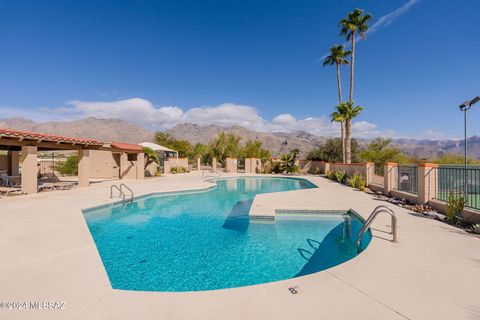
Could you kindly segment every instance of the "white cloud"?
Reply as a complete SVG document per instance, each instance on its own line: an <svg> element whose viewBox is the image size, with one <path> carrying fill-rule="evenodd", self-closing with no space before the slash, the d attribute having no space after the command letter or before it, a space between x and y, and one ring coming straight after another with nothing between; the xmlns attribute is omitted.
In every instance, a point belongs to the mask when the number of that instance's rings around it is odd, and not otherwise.
<svg viewBox="0 0 480 320"><path fill-rule="evenodd" d="M379 28L390 25L394 21L399 17L409 11L414 5L421 0L408 0L405 4L393 11L382 16L375 21L369 28L366 33L367 35L371 35L376 32ZM318 61L321 62L331 53L328 52L322 56ZM343 43L346 48L350 48L350 40ZM358 35L355 40L359 40L362 38Z"/></svg>
<svg viewBox="0 0 480 320"><path fill-rule="evenodd" d="M268 132L286 132L305 131L320 136L338 136L340 132L340 127L338 123L332 123L329 118L325 116L298 118L291 114L280 114L269 120L262 117L257 109L251 106L231 103L224 103L217 106L211 106L197 107L185 110L177 106L156 106L148 100L140 98L132 98L118 101L82 101L76 100L67 102L67 106L54 109L23 109L21 113L18 108L0 108L0 112L4 118L20 116L38 121L59 120L69 120L87 117L104 118L116 118L154 130L164 130L181 123L193 123L201 125L213 124L223 126L229 126L238 125L253 130ZM368 138L386 134L393 135L392 131L380 131L375 124L365 121L357 121L352 124L353 136Z"/></svg>
<svg viewBox="0 0 480 320"><path fill-rule="evenodd" d="M410 0L405 3L405 4L393 11L387 14L382 16L373 24L371 26L367 32L367 34L372 34L377 31L380 27L389 25L396 19L400 16L409 11L419 0Z"/></svg>

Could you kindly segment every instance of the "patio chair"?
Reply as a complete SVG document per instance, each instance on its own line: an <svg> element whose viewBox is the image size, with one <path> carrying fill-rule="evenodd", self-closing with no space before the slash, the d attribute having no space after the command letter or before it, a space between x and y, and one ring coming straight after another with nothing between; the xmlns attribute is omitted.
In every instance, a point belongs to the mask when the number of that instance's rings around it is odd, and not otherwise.
<svg viewBox="0 0 480 320"><path fill-rule="evenodd" d="M21 188L17 187L0 187L0 195L2 195L2 197L6 197L12 192L21 192Z"/></svg>

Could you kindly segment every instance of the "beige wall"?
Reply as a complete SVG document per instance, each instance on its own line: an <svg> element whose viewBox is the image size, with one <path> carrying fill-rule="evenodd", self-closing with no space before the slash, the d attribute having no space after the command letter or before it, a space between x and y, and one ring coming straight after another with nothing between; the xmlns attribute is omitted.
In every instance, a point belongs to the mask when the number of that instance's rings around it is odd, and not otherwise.
<svg viewBox="0 0 480 320"><path fill-rule="evenodd" d="M106 178L104 179L113 178L119 178L119 169L116 163L112 151L92 150L90 152L90 174L91 178Z"/></svg>
<svg viewBox="0 0 480 320"><path fill-rule="evenodd" d="M89 163L90 169L90 177L100 179L112 179L110 178L118 179L120 174L120 179L141 179L145 176L144 167L144 163L141 159L142 154L137 154L137 160L131 161L128 160L128 155L126 152L114 153L110 151L98 150L90 150L90 159ZM119 159L120 165L119 167L115 158ZM137 162L141 168L137 169Z"/></svg>
<svg viewBox="0 0 480 320"><path fill-rule="evenodd" d="M235 158L226 158L225 161L225 171L228 173L237 173L238 171L238 160Z"/></svg>
<svg viewBox="0 0 480 320"><path fill-rule="evenodd" d="M145 177L151 177L155 176L156 173L158 169L158 165L154 162L152 162L148 164L145 169Z"/></svg>
<svg viewBox="0 0 480 320"><path fill-rule="evenodd" d="M352 175L356 173L357 173L365 177L367 176L367 167L365 163L356 163L348 164L334 163L329 164L330 170L346 172L347 175Z"/></svg>
<svg viewBox="0 0 480 320"><path fill-rule="evenodd" d="M171 168L178 168L182 167L186 169L188 169L188 158L170 158L164 162L164 172L166 173L170 173Z"/></svg>
<svg viewBox="0 0 480 320"><path fill-rule="evenodd" d="M261 159L257 158L245 158L245 173L258 173L262 172L262 166Z"/></svg>
<svg viewBox="0 0 480 320"><path fill-rule="evenodd" d="M299 159L298 164L300 168L300 173L307 174L321 173L322 174L326 173L326 164L324 161L304 160L300 160Z"/></svg>

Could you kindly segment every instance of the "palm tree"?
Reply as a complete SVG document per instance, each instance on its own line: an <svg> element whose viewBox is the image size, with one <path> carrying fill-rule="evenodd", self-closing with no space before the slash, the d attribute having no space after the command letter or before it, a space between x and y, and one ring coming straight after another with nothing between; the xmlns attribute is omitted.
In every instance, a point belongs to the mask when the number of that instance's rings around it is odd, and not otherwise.
<svg viewBox="0 0 480 320"><path fill-rule="evenodd" d="M345 151L346 163L351 163L351 123L352 119L356 117L360 114L363 109L361 106L355 106L353 101L350 101L341 103L337 106L338 112L344 117L345 125Z"/></svg>
<svg viewBox="0 0 480 320"><path fill-rule="evenodd" d="M369 14L363 14L363 10L359 9L355 9L355 10L349 13L346 18L345 18L340 21L341 29L340 35L345 36L347 41L351 40L351 53L350 76L350 84L349 101L353 101L353 90L354 70L355 50L356 36L359 35L363 39L365 39L365 33L368 29L368 22L373 16Z"/></svg>
<svg viewBox="0 0 480 320"><path fill-rule="evenodd" d="M337 111L333 112L330 116L332 122L339 122L341 125L341 135L342 155L342 161L344 164L346 160L345 153L345 136L344 131L345 133L344 127L344 123L345 119L344 115L340 112L339 106L335 106Z"/></svg>
<svg viewBox="0 0 480 320"><path fill-rule="evenodd" d="M337 83L339 103L343 102L342 101L342 92L341 84L340 65L343 64L349 64L349 61L345 58L352 53L350 50L344 50L344 45L337 45L330 48L330 55L324 58L323 66L332 65L336 64L337 78Z"/></svg>

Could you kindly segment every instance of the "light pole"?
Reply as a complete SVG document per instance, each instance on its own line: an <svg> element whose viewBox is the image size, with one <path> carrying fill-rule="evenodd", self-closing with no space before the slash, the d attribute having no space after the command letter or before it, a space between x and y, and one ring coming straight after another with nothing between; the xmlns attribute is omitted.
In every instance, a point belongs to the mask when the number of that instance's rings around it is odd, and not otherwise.
<svg viewBox="0 0 480 320"><path fill-rule="evenodd" d="M480 101L480 97L478 96L470 100L466 101L462 103L459 107L460 111L464 112L464 191L463 189L464 196L464 200L466 203L468 194L467 193L467 111L476 103Z"/></svg>

